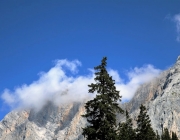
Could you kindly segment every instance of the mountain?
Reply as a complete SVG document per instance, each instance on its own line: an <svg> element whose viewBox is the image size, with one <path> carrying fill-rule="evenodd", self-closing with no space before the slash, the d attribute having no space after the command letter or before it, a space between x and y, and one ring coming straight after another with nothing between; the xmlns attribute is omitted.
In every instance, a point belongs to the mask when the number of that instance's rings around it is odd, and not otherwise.
<svg viewBox="0 0 180 140"><path fill-rule="evenodd" d="M4 119L1 121L0 126L0 139L3 140L69 140L82 139L84 138L80 135L81 133L81 127L86 125L86 120L81 117L85 110L84 108L84 104L82 103L78 103L64 104L60 106L56 106L53 104L49 102L46 106L44 106L41 110L37 112L34 110L13 111L6 115Z"/></svg>
<svg viewBox="0 0 180 140"><path fill-rule="evenodd" d="M157 77L150 82L142 85L139 88L136 92L132 100L124 106L129 110L131 115L133 119L136 120L139 112L139 108L140 104L142 104L146 105L147 110L150 117L153 129L159 133L160 134L162 133L162 129L167 128L171 131L175 131L180 139L180 86L180 55L177 59L176 63L172 67L165 71L161 73L159 77ZM136 126L135 121L134 121L134 126L135 124Z"/></svg>
<svg viewBox="0 0 180 140"><path fill-rule="evenodd" d="M63 104L59 106L55 106L53 103L49 102L39 111L33 110L15 110L6 115L4 119L0 123L0 139L3 140L79 140L83 140L83 136L81 135L82 129L80 129L86 125L86 120L80 116L85 112L83 101L82 103L74 102L76 103ZM148 83L143 84L139 87L131 101L127 103L120 105L125 109L129 111L131 116L133 119L134 127L136 127L136 120L139 113L139 107L142 103L147 107L148 113L151 120L152 126L156 132L156 130L161 134L163 128L169 128L169 130L177 133L180 139L180 75L180 55L176 62L172 67L165 71ZM117 119L123 121L124 117L122 115Z"/></svg>

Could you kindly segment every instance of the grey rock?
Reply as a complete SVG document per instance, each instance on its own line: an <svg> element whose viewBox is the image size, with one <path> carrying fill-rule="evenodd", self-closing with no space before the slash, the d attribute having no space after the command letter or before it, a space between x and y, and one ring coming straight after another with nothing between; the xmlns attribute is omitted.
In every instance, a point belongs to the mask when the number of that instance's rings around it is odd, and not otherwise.
<svg viewBox="0 0 180 140"><path fill-rule="evenodd" d="M135 122L139 113L139 108L140 104L144 104L147 108L149 116L150 116L152 126L156 132L156 129L160 135L161 134L163 129L166 128L177 133L179 138L180 138L180 90L180 56L179 56L174 66L173 66L169 69L161 73L161 75L150 82L144 84L138 89L133 98L130 102L126 104L126 108L129 110L132 117L134 121L134 125L136 126Z"/></svg>
<svg viewBox="0 0 180 140"><path fill-rule="evenodd" d="M40 111L36 112L35 110L17 111L13 111L6 115L4 119L1 121L0 126L0 139L5 140L70 140L83 139L82 135L81 137L82 130L81 128L86 125L86 120L81 117L82 114L84 114L84 104L80 103L64 104L60 106L56 106L49 102L46 106L43 107Z"/></svg>
<svg viewBox="0 0 180 140"><path fill-rule="evenodd" d="M6 115L4 119L0 123L0 139L3 140L79 140L83 140L82 131L82 127L86 126L87 123L85 119L80 116L85 113L84 103L75 103L63 104L59 106L56 106L49 101L40 111L30 110L15 110ZM148 113L150 117L153 129L158 131L159 135L163 131L161 130L167 127L170 131L175 131L180 139L180 75L180 56L179 56L174 66L163 72L157 77L148 83L143 84L139 87L131 101L130 102L119 105L123 108L128 110L133 120L134 127L136 127L136 120L139 113L139 107L142 103L147 107ZM119 122L124 120L124 116L119 114L118 118Z"/></svg>

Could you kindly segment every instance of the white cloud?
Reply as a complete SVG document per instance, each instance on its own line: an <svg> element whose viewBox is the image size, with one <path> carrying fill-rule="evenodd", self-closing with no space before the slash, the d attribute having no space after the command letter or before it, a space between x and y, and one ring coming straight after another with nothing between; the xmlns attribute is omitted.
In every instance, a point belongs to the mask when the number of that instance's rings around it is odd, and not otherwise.
<svg viewBox="0 0 180 140"><path fill-rule="evenodd" d="M115 80L116 83L122 83L123 81L120 77L117 70L109 69L108 71L109 75L113 76L112 77L114 81Z"/></svg>
<svg viewBox="0 0 180 140"><path fill-rule="evenodd" d="M178 35L177 36L177 41L180 42L180 14L178 14L173 17L175 18L173 18L176 24L176 30Z"/></svg>
<svg viewBox="0 0 180 140"><path fill-rule="evenodd" d="M95 97L95 94L88 93L88 85L93 82L94 77L93 70L90 69L89 75L83 76L71 75L73 76L67 76L66 72L69 70L73 73L77 73L77 67L81 65L80 61L57 60L54 67L53 67L47 72L41 72L39 80L33 82L29 85L24 84L20 87L17 87L13 92L7 89L3 92L1 97L5 103L14 108L16 107L23 108L34 108L38 110L49 101L53 102L57 105L64 103L76 101L81 101ZM120 90L120 94L123 96L122 100L130 100L133 96L136 90L141 83L147 82L160 73L160 69L156 69L151 65L147 65L143 67L131 69L127 74L129 80L125 83L119 76L118 71L111 69L110 68L109 73L116 81L117 90Z"/></svg>
<svg viewBox="0 0 180 140"><path fill-rule="evenodd" d="M20 87L17 88L12 92L6 89L1 96L5 103L12 107L35 108L38 110L48 101L52 101L56 104L73 101L80 101L92 95L87 92L88 91L88 87L87 85L92 82L93 82L93 73L85 77L81 76L75 78L71 76L69 78L66 74L66 71L69 70L72 72L77 72L77 68L80 64L80 62L76 60L71 62L66 60L57 60L55 66L51 68L48 72L42 72L41 71L39 80L33 82L29 85L24 84Z"/></svg>
<svg viewBox="0 0 180 140"><path fill-rule="evenodd" d="M153 78L158 76L161 71L162 70L156 69L151 65L146 65L140 68L136 67L128 72L127 74L129 81L125 83L121 83L116 85L118 90L120 90L120 92L122 96L122 100L126 101L131 99L134 95L135 92L140 85L144 83L148 82L153 79Z"/></svg>

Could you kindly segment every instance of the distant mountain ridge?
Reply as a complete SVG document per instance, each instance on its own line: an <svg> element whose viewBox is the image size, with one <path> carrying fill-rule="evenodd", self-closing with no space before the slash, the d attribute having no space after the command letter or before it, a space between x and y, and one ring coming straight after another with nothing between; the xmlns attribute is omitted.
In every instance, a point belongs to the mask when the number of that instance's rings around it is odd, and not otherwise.
<svg viewBox="0 0 180 140"><path fill-rule="evenodd" d="M81 128L85 126L87 122L81 116L85 111L84 107L84 103L76 103L64 104L60 106L56 106L49 102L38 112L33 110L13 111L6 115L4 119L0 123L0 139L3 140L78 140L78 139L82 140L84 139L81 134L82 130ZM131 101L127 103L120 105L125 109L129 111L132 118L133 118L134 126L136 126L136 120L139 113L139 106L142 104L146 105L151 121L153 128L161 134L163 128L167 128L171 131L177 132L179 138L180 136L180 74L180 55L176 62L172 67L165 71L148 83L143 84L139 87ZM119 116L118 120L123 120L123 116Z"/></svg>

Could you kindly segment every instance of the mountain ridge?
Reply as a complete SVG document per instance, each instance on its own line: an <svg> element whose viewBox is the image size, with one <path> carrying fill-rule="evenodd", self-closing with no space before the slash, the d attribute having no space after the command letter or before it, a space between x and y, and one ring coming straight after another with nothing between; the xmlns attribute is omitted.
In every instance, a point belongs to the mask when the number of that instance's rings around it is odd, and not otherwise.
<svg viewBox="0 0 180 140"><path fill-rule="evenodd" d="M32 110L15 110L6 115L4 119L0 123L0 139L7 140L70 140L83 140L82 129L87 123L85 119L80 116L85 112L84 106L84 102L77 102L64 104L57 106L49 102L39 111ZM180 107L177 105L180 104L180 56L178 56L176 63L171 67L167 70L162 72L159 76L147 83L142 84L137 90L133 98L127 103L121 105L123 108L128 110L133 120L134 127L136 127L136 120L139 113L139 106L143 103L146 107L151 120L152 126L155 131L157 130L160 135L163 128L167 128L171 131L177 132L178 137L180 137ZM123 117L122 115L117 119L123 121Z"/></svg>

